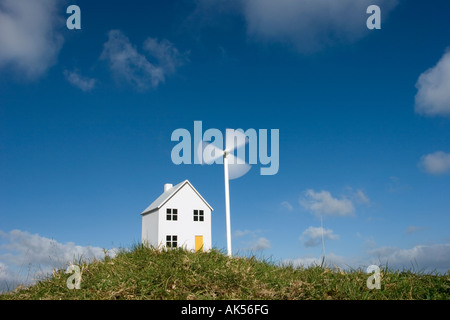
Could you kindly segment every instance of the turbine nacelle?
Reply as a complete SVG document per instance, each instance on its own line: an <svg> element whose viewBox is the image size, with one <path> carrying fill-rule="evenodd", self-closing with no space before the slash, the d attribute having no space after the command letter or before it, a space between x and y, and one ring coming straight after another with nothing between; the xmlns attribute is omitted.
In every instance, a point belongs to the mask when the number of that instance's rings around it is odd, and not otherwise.
<svg viewBox="0 0 450 320"><path fill-rule="evenodd" d="M213 142L210 143L205 141L201 141L198 146L197 153L198 151L198 159L200 159L202 164L207 164L209 165L214 163L219 164L224 164L224 159L227 158L229 179L231 180L236 179L246 174L251 169L251 165L247 163L242 159L234 155L233 151L245 146L249 141L248 137L243 133L233 130L233 136L226 135L226 148L222 150Z"/></svg>

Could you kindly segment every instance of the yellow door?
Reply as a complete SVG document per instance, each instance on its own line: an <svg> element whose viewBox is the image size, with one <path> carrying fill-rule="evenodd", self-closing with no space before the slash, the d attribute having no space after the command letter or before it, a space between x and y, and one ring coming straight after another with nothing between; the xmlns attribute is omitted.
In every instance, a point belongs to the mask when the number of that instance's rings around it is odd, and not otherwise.
<svg viewBox="0 0 450 320"><path fill-rule="evenodd" d="M201 251L203 247L203 236L195 236L195 251L199 251L199 250Z"/></svg>

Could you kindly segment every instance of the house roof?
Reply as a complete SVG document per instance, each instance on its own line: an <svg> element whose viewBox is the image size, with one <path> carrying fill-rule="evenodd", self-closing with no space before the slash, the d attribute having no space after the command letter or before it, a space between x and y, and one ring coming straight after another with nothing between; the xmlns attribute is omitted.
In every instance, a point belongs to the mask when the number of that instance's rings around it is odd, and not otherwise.
<svg viewBox="0 0 450 320"><path fill-rule="evenodd" d="M152 212L160 208L176 194L180 189L186 185L186 184L190 186L202 201L209 207L212 212L214 210L213 209L200 194L193 186L188 180L184 180L184 181L174 186L160 195L156 200L141 213L141 215L144 215Z"/></svg>

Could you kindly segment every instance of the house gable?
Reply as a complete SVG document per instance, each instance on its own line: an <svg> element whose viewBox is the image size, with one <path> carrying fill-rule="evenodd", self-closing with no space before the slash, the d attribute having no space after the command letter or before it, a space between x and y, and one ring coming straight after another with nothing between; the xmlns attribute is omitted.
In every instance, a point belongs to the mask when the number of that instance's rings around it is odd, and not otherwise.
<svg viewBox="0 0 450 320"><path fill-rule="evenodd" d="M200 194L192 185L188 180L186 180L174 186L162 194L149 206L141 213L141 215L145 215L153 212L161 208L172 198L184 187L190 187L195 193L206 205L212 212L214 210L213 209Z"/></svg>

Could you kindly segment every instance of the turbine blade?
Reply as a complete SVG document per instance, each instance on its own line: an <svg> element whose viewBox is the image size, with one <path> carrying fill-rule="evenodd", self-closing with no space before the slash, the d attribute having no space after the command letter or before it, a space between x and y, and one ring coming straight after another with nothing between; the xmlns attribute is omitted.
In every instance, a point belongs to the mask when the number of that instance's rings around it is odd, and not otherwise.
<svg viewBox="0 0 450 320"><path fill-rule="evenodd" d="M226 147L225 149L230 152L238 148L243 146L249 142L248 138L244 133L242 129L236 129L238 130L230 129L226 129L226 138L225 136L226 144L225 142Z"/></svg>
<svg viewBox="0 0 450 320"><path fill-rule="evenodd" d="M229 161L228 162L228 171L229 179L231 180L236 179L244 175L251 169L251 165L250 165L243 160L234 156L233 154L228 154L227 157Z"/></svg>
<svg viewBox="0 0 450 320"><path fill-rule="evenodd" d="M201 163L211 164L221 157L223 157L224 152L213 144L205 142L206 141L201 141L197 149L198 154L198 158L201 159ZM222 164L222 159L221 161L217 161L217 163Z"/></svg>

